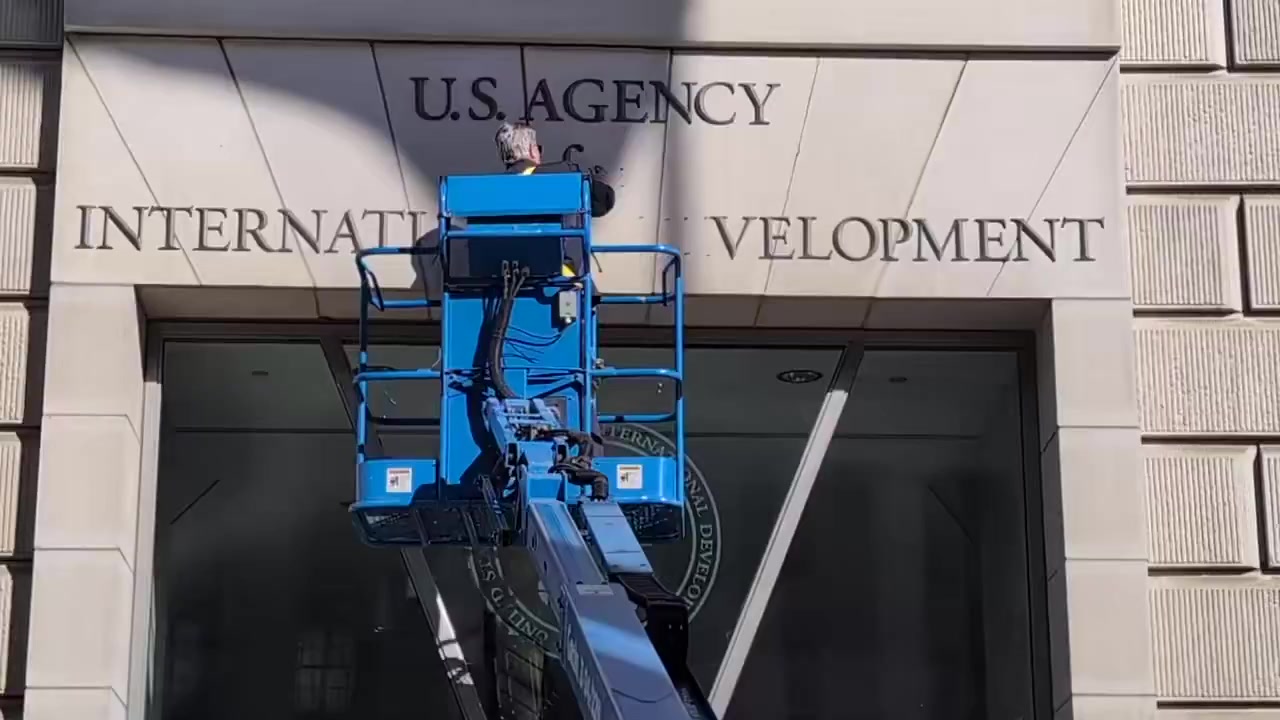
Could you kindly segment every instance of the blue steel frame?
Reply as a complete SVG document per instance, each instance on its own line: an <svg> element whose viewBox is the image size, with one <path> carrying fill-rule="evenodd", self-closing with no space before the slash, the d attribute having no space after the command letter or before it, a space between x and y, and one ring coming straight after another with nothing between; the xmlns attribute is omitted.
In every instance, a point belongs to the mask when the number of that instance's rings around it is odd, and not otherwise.
<svg viewBox="0 0 1280 720"><path fill-rule="evenodd" d="M715 717L684 663L687 623L683 602L656 583L644 551L622 508L626 503L663 505L677 512L676 535L682 535L685 470L683 282L680 251L665 245L592 246L589 178L577 172L537 176L459 176L440 178L439 244L434 248L377 248L358 252L356 261L361 283L358 367L353 379L357 397L357 501L350 510L365 541L376 544L497 541L509 527L488 475L479 475L478 488L464 482L479 460L490 460L477 441L473 409L482 402L484 430L495 443L509 484L503 496L515 498L516 539L531 552L561 625L561 652L573 691L588 720L667 720ZM599 368L596 302L590 265L594 253L657 253L671 258L662 271L663 292L646 295L600 296L599 304L674 304L675 359L673 368ZM426 425L426 420L372 416L367 391L371 381L441 379L439 458L369 460L367 449L369 424ZM595 464L590 502L582 485L574 498L568 488L576 471L565 440L544 428L593 433L596 422L656 423L675 421L676 457L627 459L638 482L624 484L618 459L581 455ZM370 369L368 353L370 307L380 310L442 308L441 368ZM387 300L366 260L373 255L438 256L443 278L440 299ZM480 361L484 328L505 348L510 328L532 334L537 325L556 323L538 304L548 298L563 299L567 290L576 295L581 320L565 325L545 346L553 362L522 358L511 366L492 354ZM598 416L593 390L595 381L610 378L666 378L676 385L673 412ZM480 264L480 274L455 278L451 254L453 240L480 240L467 262ZM565 238L581 240L581 269L565 277ZM503 289L498 330L487 307L500 260ZM494 513L489 535L477 531L476 509ZM466 532L438 532L459 508ZM546 398L565 400L563 416L549 408ZM536 278L527 297L518 292L532 273ZM653 614L645 625L635 613L638 606ZM453 228L453 218L467 218L469 228ZM666 292L667 269L673 270L674 288ZM509 382L522 389L495 392ZM477 383L487 366L490 381ZM570 512L571 503L579 509L579 521ZM646 489L645 474L657 482ZM535 262L522 264L525 253Z"/></svg>
<svg viewBox="0 0 1280 720"><path fill-rule="evenodd" d="M684 283L681 251L669 245L594 245L590 221L580 228L497 225L462 229L450 227L452 215L475 217L510 214L509 202L501 202L502 194L490 193L494 201L487 205L471 199L468 207L451 208L450 187L478 182L510 182L515 189L521 176L459 176L442 177L439 186L439 243L435 246L383 247L363 249L357 252L356 264L360 280L359 342L358 365L353 380L356 390L356 458L358 469L367 463L369 426L438 426L442 442L433 473L449 467L449 418L445 409L448 387L446 372L429 368L375 369L369 366L371 308L378 311L441 309L441 338L449 339L453 318L450 309L450 240L497 238L578 238L582 244L583 269L575 276L546 281L547 285L568 287L581 282L587 300L594 295L594 283L589 260L596 254L658 254L670 259L661 269L662 291L645 295L601 295L597 301L602 305L650 305L673 303L674 365L668 368L596 368L599 346L596 302L582 303L582 351L586 360L579 415L585 419L595 415L600 423L675 424L675 479L683 486L686 470L684 387L685 349ZM664 413L623 413L604 415L594 412L594 381L613 378L659 378L671 380L675 388L674 409ZM369 262L373 257L402 256L416 261L423 257L435 257L441 265L444 281L439 300L428 298L387 299ZM441 414L439 420L382 416L372 413L369 406L369 384L397 380L441 380ZM544 198L521 194L521 213L573 214L590 207L590 184L578 173L559 173L541 178L557 177L581 184L580 208L571 208ZM436 476L435 500L446 500L447 485L455 480ZM572 368L553 368L571 372ZM672 279L668 289L668 271Z"/></svg>
<svg viewBox="0 0 1280 720"><path fill-rule="evenodd" d="M358 365L352 381L356 388L358 405L355 420L357 466L363 465L367 458L367 434L370 421L389 426L400 425L429 425L433 422L425 418L418 422L409 422L407 418L395 418L374 415L367 404L369 382L400 380L421 380L442 379L442 373L428 368L397 370L369 370L368 359L370 325L369 308L373 307L379 311L435 308L441 304L428 298L395 300L385 298L376 277L366 262L368 257L393 255L416 256L435 255L435 248L414 247L383 247L358 250L356 263L361 282L358 333Z"/></svg>

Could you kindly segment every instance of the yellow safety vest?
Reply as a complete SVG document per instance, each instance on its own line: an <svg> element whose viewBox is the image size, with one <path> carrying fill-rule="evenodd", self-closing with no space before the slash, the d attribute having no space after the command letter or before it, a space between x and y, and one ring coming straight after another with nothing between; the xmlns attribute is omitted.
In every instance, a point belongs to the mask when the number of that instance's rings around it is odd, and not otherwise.
<svg viewBox="0 0 1280 720"><path fill-rule="evenodd" d="M570 262L562 263L562 276L567 277L574 277L577 273ZM538 166L531 166L520 171L520 175L530 175L534 173L537 167Z"/></svg>

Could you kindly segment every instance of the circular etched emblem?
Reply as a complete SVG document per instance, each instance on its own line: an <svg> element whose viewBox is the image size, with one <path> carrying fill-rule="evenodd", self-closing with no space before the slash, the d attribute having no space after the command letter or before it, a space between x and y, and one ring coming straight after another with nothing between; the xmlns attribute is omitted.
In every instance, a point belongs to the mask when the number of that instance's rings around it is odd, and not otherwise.
<svg viewBox="0 0 1280 720"><path fill-rule="evenodd" d="M712 590L719 568L721 546L719 514L711 491L698 466L685 454L685 536L681 541L648 546L649 558L660 581L689 605L691 619L696 616ZM509 628L538 644L545 653L554 656L558 630L555 618L546 604L546 594L533 569L520 561L516 554L524 551L517 548L501 552L494 548L474 548L471 554L471 565L475 580L491 609ZM602 426L601 431L608 456L674 456L675 446L668 438L644 426L623 423ZM660 521L660 511L647 508L627 511L629 518L642 537L645 528ZM509 561L506 568L502 560L504 555Z"/></svg>

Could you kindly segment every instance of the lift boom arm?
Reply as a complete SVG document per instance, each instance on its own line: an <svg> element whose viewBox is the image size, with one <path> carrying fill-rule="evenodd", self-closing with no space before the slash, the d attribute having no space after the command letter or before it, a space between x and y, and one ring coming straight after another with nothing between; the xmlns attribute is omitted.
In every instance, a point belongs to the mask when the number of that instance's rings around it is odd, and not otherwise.
<svg viewBox="0 0 1280 720"><path fill-rule="evenodd" d="M578 172L540 174L451 176L440 179L440 239L437 247L379 248L358 253L362 300L359 366L356 379L360 404L357 422L357 500L351 507L358 533L368 544L519 544L529 551L560 627L559 658L585 720L714 720L714 714L686 665L688 607L657 580L628 514L645 512L644 541L677 541L684 534L683 293L679 251L665 246L591 245L590 177ZM439 457L370 457L365 446L370 426L414 424L414 420L373 415L366 401L370 382L418 379L440 381ZM668 368L608 368L597 357L596 305L613 303L673 305L675 360ZM378 312L439 306L442 336L439 368L373 368L368 362L370 308ZM594 253L656 253L669 258L661 293L630 296L596 296L590 265ZM647 376L669 380L676 389L672 412L601 416L594 392L600 379ZM442 277L440 299L392 299L385 297L370 265L376 255L435 256ZM675 457L599 457L601 422L674 423Z"/></svg>

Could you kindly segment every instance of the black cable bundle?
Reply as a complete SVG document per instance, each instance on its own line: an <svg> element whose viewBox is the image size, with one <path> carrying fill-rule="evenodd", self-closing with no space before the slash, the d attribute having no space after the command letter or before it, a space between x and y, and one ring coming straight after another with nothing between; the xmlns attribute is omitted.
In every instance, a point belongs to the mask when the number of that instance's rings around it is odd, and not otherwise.
<svg viewBox="0 0 1280 720"><path fill-rule="evenodd" d="M608 499L609 481L606 475L593 467L592 462L597 447L604 443L598 434L564 429L552 430L548 435L564 437L573 445L579 447L579 454L552 466L551 470L565 473L570 483L579 486L591 486L591 499L602 500Z"/></svg>
<svg viewBox="0 0 1280 720"><path fill-rule="evenodd" d="M505 341L514 307L515 300L528 274L528 268L517 268L514 273L509 273L504 261L504 284L502 301L498 311L497 324L491 334L489 353L490 374L495 389L500 399L509 399L515 397L515 393L506 382L502 364Z"/></svg>
<svg viewBox="0 0 1280 720"><path fill-rule="evenodd" d="M498 397L503 400L515 397L515 393L506 382L502 364L506 337L508 332L516 298L529 274L527 266L513 269L504 261L503 268L504 282L502 299L490 341L488 356L491 380ZM564 472L572 484L592 487L592 499L608 499L608 477L594 468L591 462L597 446L602 444L601 438L595 434L562 429L552 431L552 435L567 437L571 445L579 447L579 454L553 466L552 471Z"/></svg>

